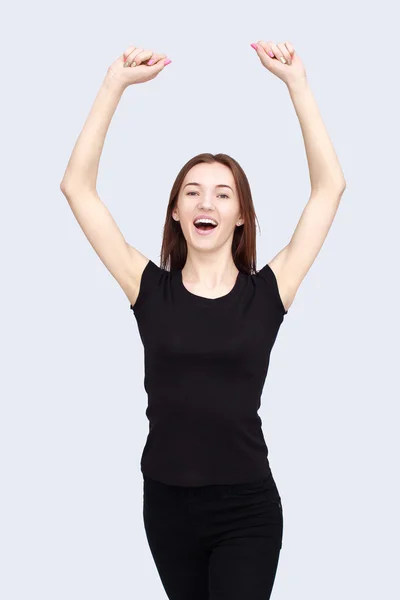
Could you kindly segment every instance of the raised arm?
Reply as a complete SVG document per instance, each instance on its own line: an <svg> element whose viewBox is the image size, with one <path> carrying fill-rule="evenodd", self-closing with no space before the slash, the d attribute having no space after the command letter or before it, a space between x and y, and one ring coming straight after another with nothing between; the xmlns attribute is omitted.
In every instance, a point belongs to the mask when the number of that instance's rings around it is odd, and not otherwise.
<svg viewBox="0 0 400 600"><path fill-rule="evenodd" d="M300 58L289 42L277 44L260 41L257 51L263 65L286 84L302 130L309 169L311 188L311 193L290 241L269 263L277 278L281 296L286 309L291 305L298 288L317 256L326 238L335 216L342 196L346 187L345 179L333 146L322 119L306 76L305 70Z"/></svg>
<svg viewBox="0 0 400 600"><path fill-rule="evenodd" d="M163 69L165 56L131 46L109 68L86 121L75 145L64 175L60 188L67 200L81 228L98 256L122 288L131 304L135 303L140 285L141 275L149 259L127 243L105 204L100 199L96 189L99 163L107 131L124 90L132 83L140 83L153 78ZM152 67L146 64L152 57L155 63ZM130 67L134 60L138 66ZM124 63L126 57L128 57L128 63Z"/></svg>

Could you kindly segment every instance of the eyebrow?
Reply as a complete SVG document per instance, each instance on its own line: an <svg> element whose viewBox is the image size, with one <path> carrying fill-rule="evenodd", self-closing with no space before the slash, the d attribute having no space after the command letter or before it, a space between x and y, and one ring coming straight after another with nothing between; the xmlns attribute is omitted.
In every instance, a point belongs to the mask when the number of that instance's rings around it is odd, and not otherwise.
<svg viewBox="0 0 400 600"><path fill-rule="evenodd" d="M190 182L190 183L185 184L184 188L189 185L199 186L201 187L203 186L199 183L194 182ZM233 191L233 190L229 185L223 184L219 184L214 187L219 188L227 187Z"/></svg>

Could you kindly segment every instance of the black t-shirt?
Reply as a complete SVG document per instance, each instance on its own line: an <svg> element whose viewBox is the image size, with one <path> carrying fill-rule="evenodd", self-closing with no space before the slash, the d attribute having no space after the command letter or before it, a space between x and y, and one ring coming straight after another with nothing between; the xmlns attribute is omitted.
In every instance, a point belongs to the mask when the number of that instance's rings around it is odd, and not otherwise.
<svg viewBox="0 0 400 600"><path fill-rule="evenodd" d="M183 285L181 269L170 271L161 268L150 260L143 271L138 296L134 306L130 305L137 321L139 333L144 347L144 387L148 396L146 415L149 420L149 430L141 461L141 472L148 477L170 485L193 486L249 482L269 475L268 449L262 431L262 422L258 412L272 348L286 312L281 299L274 273L267 263L257 274L251 275L239 272L233 289L226 295L212 299L193 294Z"/></svg>

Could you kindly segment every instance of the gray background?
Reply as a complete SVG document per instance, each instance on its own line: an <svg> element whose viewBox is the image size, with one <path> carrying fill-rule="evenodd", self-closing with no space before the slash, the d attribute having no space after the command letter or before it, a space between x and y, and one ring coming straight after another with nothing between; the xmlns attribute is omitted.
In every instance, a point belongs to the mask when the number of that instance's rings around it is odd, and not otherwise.
<svg viewBox="0 0 400 600"><path fill-rule="evenodd" d="M142 518L142 480L139 463L148 430L143 374L143 349L128 299L88 243L59 188L68 160L108 67L130 43L167 54L173 62L153 81L126 89L112 121L100 163L98 191L128 241L158 265L162 230L170 188L181 166L194 154L225 152L237 159L249 177L261 230L258 240L258 269L287 244L310 194L309 174L300 127L285 85L262 66L250 43L260 40L291 41L305 64L308 78L345 174L347 188L326 241L287 314L274 347L260 412L271 465L284 505L284 539L273 594L275 600L399 599L399 525L398 242L399 213L398 20L394 1L367 6L360 2L217 3L123 2L18 3L2 18L2 144L1 255L2 260L0 466L1 485L0 536L0 596L5 600L166 598L147 543Z"/></svg>

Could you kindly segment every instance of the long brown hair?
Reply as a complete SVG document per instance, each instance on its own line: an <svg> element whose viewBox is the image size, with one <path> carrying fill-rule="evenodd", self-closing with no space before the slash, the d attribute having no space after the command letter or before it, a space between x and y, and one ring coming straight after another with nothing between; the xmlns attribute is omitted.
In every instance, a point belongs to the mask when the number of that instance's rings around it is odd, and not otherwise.
<svg viewBox="0 0 400 600"><path fill-rule="evenodd" d="M181 228L180 222L175 221L171 216L178 200L178 196L185 177L189 170L198 163L213 163L218 162L230 168L233 175L239 199L240 209L244 224L235 228L232 243L232 257L238 270L248 274L256 272L256 232L255 223L257 219L252 198L249 182L245 173L237 161L228 155L221 153L214 155L210 153L201 153L188 161L179 172L172 187L168 204L163 232L163 237L161 249L161 268L173 270L183 268L187 258L187 244Z"/></svg>

